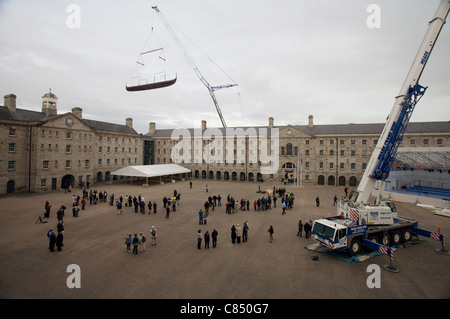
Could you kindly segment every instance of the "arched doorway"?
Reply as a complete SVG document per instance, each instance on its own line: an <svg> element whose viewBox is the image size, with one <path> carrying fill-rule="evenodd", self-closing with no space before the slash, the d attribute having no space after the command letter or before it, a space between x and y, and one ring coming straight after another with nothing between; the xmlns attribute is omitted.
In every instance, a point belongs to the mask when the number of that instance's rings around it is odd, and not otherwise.
<svg viewBox="0 0 450 319"><path fill-rule="evenodd" d="M107 181L107 182L111 180L111 175L110 171L107 171L105 174L105 181Z"/></svg>
<svg viewBox="0 0 450 319"><path fill-rule="evenodd" d="M69 187L70 185L72 188L74 187L75 179L73 175L69 174L66 174L61 180L61 188L63 188L64 189Z"/></svg>
<svg viewBox="0 0 450 319"><path fill-rule="evenodd" d="M232 180L235 181L237 180L237 174L238 173L234 172L232 174Z"/></svg>
<svg viewBox="0 0 450 319"><path fill-rule="evenodd" d="M217 180L221 180L221 173L222 172L218 171L216 173L216 178Z"/></svg>
<svg viewBox="0 0 450 319"><path fill-rule="evenodd" d="M263 182L264 181L261 173L257 173L257 182Z"/></svg>
<svg viewBox="0 0 450 319"><path fill-rule="evenodd" d="M355 176L351 176L353 177L350 177L349 182L349 186L352 187L356 187L357 185L357 180Z"/></svg>
<svg viewBox="0 0 450 319"><path fill-rule="evenodd" d="M248 181L253 182L254 180L254 175L251 171L248 175Z"/></svg>
<svg viewBox="0 0 450 319"><path fill-rule="evenodd" d="M206 179L206 171L204 170L203 169L201 175L202 173L202 179Z"/></svg>
<svg viewBox="0 0 450 319"><path fill-rule="evenodd" d="M103 174L101 171L99 171L96 176L96 182L102 182Z"/></svg>
<svg viewBox="0 0 450 319"><path fill-rule="evenodd" d="M328 178L328 185L330 186L334 186L335 184L335 177L332 175L331 174Z"/></svg>
<svg viewBox="0 0 450 319"><path fill-rule="evenodd" d="M14 193L15 187L15 181L13 180L11 180L7 182L6 191L7 195L8 194Z"/></svg>
<svg viewBox="0 0 450 319"><path fill-rule="evenodd" d="M199 178L199 170L195 170L194 175L195 178Z"/></svg>
<svg viewBox="0 0 450 319"><path fill-rule="evenodd" d="M224 174L224 180L229 180L229 172L225 171Z"/></svg>
<svg viewBox="0 0 450 319"><path fill-rule="evenodd" d="M211 171L209 171L209 179L214 179L214 173L211 169Z"/></svg>
<svg viewBox="0 0 450 319"><path fill-rule="evenodd" d="M240 175L240 181L245 181L245 172L241 172Z"/></svg>
<svg viewBox="0 0 450 319"><path fill-rule="evenodd" d="M325 177L323 175L319 175L318 178L318 185L324 185L325 183Z"/></svg>
<svg viewBox="0 0 450 319"><path fill-rule="evenodd" d="M345 186L346 184L346 180L345 176L340 176L338 180L339 186Z"/></svg>

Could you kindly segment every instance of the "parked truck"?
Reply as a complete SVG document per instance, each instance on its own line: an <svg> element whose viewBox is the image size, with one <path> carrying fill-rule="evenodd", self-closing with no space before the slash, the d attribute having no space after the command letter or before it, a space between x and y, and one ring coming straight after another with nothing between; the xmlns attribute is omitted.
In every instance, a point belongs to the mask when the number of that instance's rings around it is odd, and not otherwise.
<svg viewBox="0 0 450 319"><path fill-rule="evenodd" d="M337 216L315 220L312 227L311 237L321 244L333 250L344 251L354 255L360 252L363 247L379 251L392 257L393 246L410 241L413 236L418 235L441 241L442 248L436 251L447 253L444 235L438 232L434 232L419 228L418 221L404 217L399 216L395 202L381 199L381 193L385 181L388 177L398 149L415 106L428 88L421 86L418 82L441 30L446 20L450 7L450 0L442 0L433 18L429 23L429 27L400 92L396 99L393 107L359 184L356 193L339 202ZM378 182L379 193L373 204L369 203L369 197Z"/></svg>

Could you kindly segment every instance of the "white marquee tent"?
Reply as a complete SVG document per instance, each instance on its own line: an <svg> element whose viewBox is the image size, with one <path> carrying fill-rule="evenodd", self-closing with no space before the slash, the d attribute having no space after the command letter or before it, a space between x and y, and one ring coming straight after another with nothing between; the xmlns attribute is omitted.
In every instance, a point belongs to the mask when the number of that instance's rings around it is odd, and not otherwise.
<svg viewBox="0 0 450 319"><path fill-rule="evenodd" d="M122 176L139 177L143 177L147 178L152 177L159 177L178 174L189 173L192 171L188 169L176 164L159 164L157 165L142 165L128 166L115 171L110 174L115 175Z"/></svg>

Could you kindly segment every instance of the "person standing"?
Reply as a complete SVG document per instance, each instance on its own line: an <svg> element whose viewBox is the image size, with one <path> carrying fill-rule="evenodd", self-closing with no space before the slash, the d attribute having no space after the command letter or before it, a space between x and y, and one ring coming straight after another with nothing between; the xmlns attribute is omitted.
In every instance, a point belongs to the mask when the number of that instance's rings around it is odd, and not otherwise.
<svg viewBox="0 0 450 319"><path fill-rule="evenodd" d="M126 251L126 252L130 252L131 250L131 246L132 240L131 233L130 233L125 237Z"/></svg>
<svg viewBox="0 0 450 319"><path fill-rule="evenodd" d="M272 225L271 224L268 230L270 238L269 236L269 242L272 243L273 241L273 236L274 230Z"/></svg>
<svg viewBox="0 0 450 319"><path fill-rule="evenodd" d="M153 225L151 228L152 244L150 245L154 246L156 245L157 231L155 227Z"/></svg>
<svg viewBox="0 0 450 319"><path fill-rule="evenodd" d="M157 204L154 200L153 205L153 210L154 214L157 213Z"/></svg>
<svg viewBox="0 0 450 319"><path fill-rule="evenodd" d="M309 238L309 236L311 229L311 225L307 222L309 221L305 222L304 228L305 234L305 238Z"/></svg>
<svg viewBox="0 0 450 319"><path fill-rule="evenodd" d="M302 237L303 224L301 219L300 221L299 219L298 227L298 231L297 236Z"/></svg>
<svg viewBox="0 0 450 319"><path fill-rule="evenodd" d="M203 212L201 208L198 213L199 217L199 225L203 225Z"/></svg>
<svg viewBox="0 0 450 319"><path fill-rule="evenodd" d="M335 195L333 201L333 205L334 207L337 203L337 195Z"/></svg>
<svg viewBox="0 0 450 319"><path fill-rule="evenodd" d="M206 191L208 194L208 184L206 184Z"/></svg>
<svg viewBox="0 0 450 319"><path fill-rule="evenodd" d="M216 229L213 229L212 233L211 233L213 248L215 248L217 244L217 239L218 233Z"/></svg>
<svg viewBox="0 0 450 319"><path fill-rule="evenodd" d="M63 222L64 212L66 208L64 205L61 205L60 209L57 212L57 220L62 222L62 220Z"/></svg>
<svg viewBox="0 0 450 319"><path fill-rule="evenodd" d="M50 201L46 201L45 206L45 212L44 216L45 218L49 218L50 214L50 209L52 205L48 202Z"/></svg>
<svg viewBox="0 0 450 319"><path fill-rule="evenodd" d="M122 211L122 203L121 201L117 201L116 204L117 210L117 214L120 215L121 215Z"/></svg>
<svg viewBox="0 0 450 319"><path fill-rule="evenodd" d="M63 234L62 232L58 232L58 235L56 237L56 241L57 251L62 251L63 241Z"/></svg>
<svg viewBox="0 0 450 319"><path fill-rule="evenodd" d="M143 234L141 231L139 239L140 248L140 252L142 252L146 250L145 247L146 238Z"/></svg>
<svg viewBox="0 0 450 319"><path fill-rule="evenodd" d="M170 214L170 208L168 204L166 207L166 214L165 218L168 219Z"/></svg>
<svg viewBox="0 0 450 319"><path fill-rule="evenodd" d="M60 221L58 221L57 228L57 232L60 233L58 232L62 232L64 231L64 227L62 222Z"/></svg>
<svg viewBox="0 0 450 319"><path fill-rule="evenodd" d="M133 254L138 254L139 238L138 239L137 234L135 234L133 240L132 239L133 249Z"/></svg>
<svg viewBox="0 0 450 319"><path fill-rule="evenodd" d="M47 235L49 238L49 250L52 252L54 252L54 248L56 243L56 236L53 229L54 228L50 229Z"/></svg>
<svg viewBox="0 0 450 319"><path fill-rule="evenodd" d="M204 235L205 245L205 249L209 249L210 235L208 231L206 230L205 234Z"/></svg>
<svg viewBox="0 0 450 319"><path fill-rule="evenodd" d="M242 229L240 225L241 224L237 224L236 229L236 239L238 244L242 243L241 242L241 229Z"/></svg>
<svg viewBox="0 0 450 319"><path fill-rule="evenodd" d="M236 228L233 224L231 230L231 235L232 243L234 244L236 241L236 236L237 238L236 232Z"/></svg>
<svg viewBox="0 0 450 319"><path fill-rule="evenodd" d="M316 198L316 206L319 207L320 205L320 201L318 195Z"/></svg>
<svg viewBox="0 0 450 319"><path fill-rule="evenodd" d="M249 229L247 221L245 222L244 223L242 237L243 238L243 242L247 242L248 238L248 231Z"/></svg>
<svg viewBox="0 0 450 319"><path fill-rule="evenodd" d="M201 249L202 237L201 230L199 229L197 233L197 248L200 249Z"/></svg>

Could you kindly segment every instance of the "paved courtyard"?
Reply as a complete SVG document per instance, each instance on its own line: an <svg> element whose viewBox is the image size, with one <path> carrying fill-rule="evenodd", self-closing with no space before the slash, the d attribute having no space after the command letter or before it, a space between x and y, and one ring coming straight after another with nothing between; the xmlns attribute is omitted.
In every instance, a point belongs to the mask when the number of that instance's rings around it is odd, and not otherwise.
<svg viewBox="0 0 450 319"><path fill-rule="evenodd" d="M252 202L263 194L257 193L258 183L236 182L193 180L193 189L189 188L189 181L151 185L147 188L136 185L94 185L91 189L122 195L143 195L146 200L158 202L158 214L135 214L133 208L124 207L121 215L116 214L116 208L104 203L89 206L74 219L71 212L72 194L81 194L81 189L74 189L71 194L58 191L41 194L18 194L0 197L0 298L201 298L233 299L250 298L276 299L319 298L450 298L450 256L438 254L433 249L441 247L439 242L427 239L420 244L395 251L395 263L400 269L399 274L381 270L381 288L368 288L366 282L370 274L367 269L370 264L384 265L388 263L388 257L381 255L364 262L348 263L330 256L304 249L311 241L296 236L299 218L305 221L335 214L336 208L332 205L334 195L343 195L343 187L307 186L303 188L285 187L295 194L294 208L282 216L279 206L268 211L238 211L231 215L225 214L225 206L218 207L210 213L207 225L198 225L198 211L210 195L220 194L224 205L228 193L238 200L245 198ZM450 219L434 215L429 209L408 203L398 203L400 215L417 219L421 227L450 235ZM152 246L147 242L145 252L134 255L125 251L124 237L129 233L143 232L149 238L152 224L158 231L158 245ZM68 208L64 220L64 246L62 252L49 252L46 233L50 228L56 228L56 211L62 203ZM217 248L197 250L197 234L198 229L211 232L215 227L219 234ZM247 243L231 244L230 227L246 221L249 225L249 239ZM172 195L175 188L181 195L181 205L166 219L161 198ZM77 264L81 271L81 288L68 289L66 282L68 277L67 266ZM43 215L46 199L53 205L48 223L35 223L38 217ZM274 240L270 244L267 229L271 223L274 228ZM275 184L263 182L261 189L272 189ZM322 200L319 209L315 204L316 195ZM209 186L209 192L204 191L207 182ZM315 262L311 256L319 256Z"/></svg>

